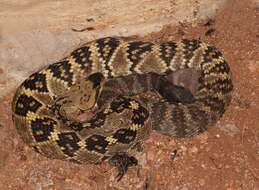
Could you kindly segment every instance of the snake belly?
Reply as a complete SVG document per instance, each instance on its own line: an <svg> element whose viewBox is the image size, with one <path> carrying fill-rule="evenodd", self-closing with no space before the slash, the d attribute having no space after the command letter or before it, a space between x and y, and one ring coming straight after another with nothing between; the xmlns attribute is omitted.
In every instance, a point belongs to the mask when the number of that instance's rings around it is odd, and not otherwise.
<svg viewBox="0 0 259 190"><path fill-rule="evenodd" d="M18 87L12 103L13 119L16 127L23 140L37 151L48 157L74 161L81 163L98 163L117 152L125 152L139 143L143 142L151 128L163 134L175 137L189 137L204 131L214 124L223 114L231 99L231 92L233 88L229 66L219 50L198 40L183 40L176 42L155 43L138 41L128 41L122 38L106 37L89 42L76 49L67 57L57 62L52 64L33 74ZM101 73L107 81L114 78L120 77L128 87L127 89L136 88L136 81L140 86L145 84L142 79L131 82L122 78L132 75L139 75L147 73L154 73L162 75L189 68L196 70L200 73L198 81L198 89L194 96L195 101L188 103L171 103L167 101L153 102L149 110L138 101L131 98L119 97L106 108L98 112L90 121L85 123L75 122L69 126L58 117L50 111L50 106L53 102L87 77L95 73Z"/></svg>

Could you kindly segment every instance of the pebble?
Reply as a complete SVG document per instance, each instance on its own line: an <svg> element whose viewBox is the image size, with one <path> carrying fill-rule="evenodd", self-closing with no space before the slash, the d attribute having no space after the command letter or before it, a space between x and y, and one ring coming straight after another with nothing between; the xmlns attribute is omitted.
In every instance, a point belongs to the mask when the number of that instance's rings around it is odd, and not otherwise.
<svg viewBox="0 0 259 190"><path fill-rule="evenodd" d="M249 61L248 62L248 69L252 72L254 72L259 71L259 61L251 60Z"/></svg>
<svg viewBox="0 0 259 190"><path fill-rule="evenodd" d="M187 149L188 148L184 146L180 146L180 148L179 153L184 156L186 153Z"/></svg>
<svg viewBox="0 0 259 190"><path fill-rule="evenodd" d="M145 153L142 153L144 154L141 154L138 156L138 160L140 165L147 165L147 155L149 154Z"/></svg>
<svg viewBox="0 0 259 190"><path fill-rule="evenodd" d="M201 134L196 137L200 140L200 143L203 144L207 142L208 138L208 134L209 133L205 132Z"/></svg>
<svg viewBox="0 0 259 190"><path fill-rule="evenodd" d="M205 180L204 179L200 179L199 182L200 186L204 186L205 184Z"/></svg>
<svg viewBox="0 0 259 190"><path fill-rule="evenodd" d="M193 147L189 149L189 153L196 154L198 152L198 148L195 146L193 146Z"/></svg>
<svg viewBox="0 0 259 190"><path fill-rule="evenodd" d="M240 133L240 129L238 128L233 124L226 124L221 126L218 128L228 135L232 137L239 133Z"/></svg>
<svg viewBox="0 0 259 190"><path fill-rule="evenodd" d="M182 145L181 147L180 145L180 147L182 151L182 152L186 152L187 151L187 147L186 147Z"/></svg>

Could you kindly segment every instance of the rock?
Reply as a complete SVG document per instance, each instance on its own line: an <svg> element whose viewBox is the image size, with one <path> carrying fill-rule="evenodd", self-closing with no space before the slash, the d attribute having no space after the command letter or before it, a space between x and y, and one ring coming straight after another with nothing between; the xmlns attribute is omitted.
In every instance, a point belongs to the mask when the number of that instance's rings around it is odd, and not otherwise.
<svg viewBox="0 0 259 190"><path fill-rule="evenodd" d="M198 152L198 148L195 146L194 146L189 149L189 153L194 154L196 154Z"/></svg>
<svg viewBox="0 0 259 190"><path fill-rule="evenodd" d="M233 124L226 124L221 126L218 128L228 135L232 137L237 134L240 133L240 129L238 128Z"/></svg>

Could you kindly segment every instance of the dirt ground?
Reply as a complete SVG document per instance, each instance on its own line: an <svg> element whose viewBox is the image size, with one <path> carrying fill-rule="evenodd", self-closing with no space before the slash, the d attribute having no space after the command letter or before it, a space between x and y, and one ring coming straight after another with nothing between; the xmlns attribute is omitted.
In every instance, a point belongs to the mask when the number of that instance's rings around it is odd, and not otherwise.
<svg viewBox="0 0 259 190"><path fill-rule="evenodd" d="M126 189L155 190L197 190L201 189L220 190L259 190L259 51L259 27L259 8L254 1L244 0L230 0L223 9L217 13L216 17L212 20L190 24L181 23L178 27L166 26L161 31L144 37L145 40L161 41L176 40L183 38L198 38L221 49L230 65L232 71L234 86L233 98L230 107L216 126L207 132L190 139L172 139L153 132L147 141L144 151L138 154L139 166L131 168L118 184L115 179L117 171L107 164L95 165L79 165L62 161L48 159L36 153L23 143L19 137L12 123L10 106L12 94L4 97L0 103L0 189L21 190L43 190L47 189L58 190L62 189L67 190L103 189L112 190ZM4 71L0 70L0 74Z"/></svg>

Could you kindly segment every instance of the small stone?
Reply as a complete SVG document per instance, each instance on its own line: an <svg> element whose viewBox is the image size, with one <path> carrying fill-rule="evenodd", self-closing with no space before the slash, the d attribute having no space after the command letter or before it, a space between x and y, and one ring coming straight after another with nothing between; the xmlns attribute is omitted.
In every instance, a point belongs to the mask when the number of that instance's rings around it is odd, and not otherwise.
<svg viewBox="0 0 259 190"><path fill-rule="evenodd" d="M184 146L180 146L179 153L179 155L183 155L182 156L186 155L187 148Z"/></svg>
<svg viewBox="0 0 259 190"><path fill-rule="evenodd" d="M187 150L188 149L184 146L180 146L180 147L182 151L182 152L186 152Z"/></svg>
<svg viewBox="0 0 259 190"><path fill-rule="evenodd" d="M139 156L137 158L139 162L140 165L147 165L147 153L142 153L144 154L139 154Z"/></svg>
<svg viewBox="0 0 259 190"><path fill-rule="evenodd" d="M200 186L204 186L205 184L205 180L204 179L200 179L199 182Z"/></svg>
<svg viewBox="0 0 259 190"><path fill-rule="evenodd" d="M259 61L251 60L249 61L248 62L248 69L252 72L254 72L259 71Z"/></svg>
<svg viewBox="0 0 259 190"><path fill-rule="evenodd" d="M240 129L238 128L233 124L226 124L224 125L219 127L219 129L226 133L228 135L232 137L237 134L240 133Z"/></svg>
<svg viewBox="0 0 259 190"><path fill-rule="evenodd" d="M196 137L200 140L201 144L203 144L207 142L208 138L208 134L209 133L205 132L201 134Z"/></svg>
<svg viewBox="0 0 259 190"><path fill-rule="evenodd" d="M189 151L189 153L196 154L198 152L198 148L196 146L192 147Z"/></svg>

